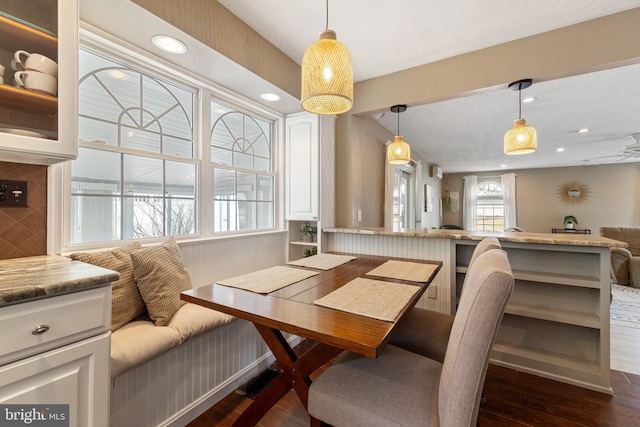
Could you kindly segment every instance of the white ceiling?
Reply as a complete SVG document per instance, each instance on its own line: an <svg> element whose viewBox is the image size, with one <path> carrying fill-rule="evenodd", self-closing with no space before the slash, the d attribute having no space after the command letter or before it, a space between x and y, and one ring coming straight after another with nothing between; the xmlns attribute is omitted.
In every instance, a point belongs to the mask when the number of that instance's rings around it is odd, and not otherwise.
<svg viewBox="0 0 640 427"><path fill-rule="evenodd" d="M410 108L400 116L400 132L415 152L448 172L498 170L503 165L508 169L594 164L620 160L616 157L598 159L594 157L614 155L634 141L626 135L640 132L640 65L621 68L536 84L523 91L523 96L537 96L537 102L523 105L522 115L538 132L538 152L522 156L507 156L502 153L502 138L517 116L518 94L505 89L433 104ZM404 0L396 2L376 0L329 1L329 26L351 51L355 82L633 8L640 7L640 0L487 0L480 2L476 0ZM300 109L297 100L231 62L127 0L80 0L81 19L86 22L192 71L211 78L223 86L254 100L264 90L276 91L284 97L282 101L267 105L283 113L289 113ZM219 0L219 2L299 64L307 47L314 42L325 27L326 12L324 0ZM160 32L178 36L189 45L190 52L178 59L157 51L149 42L151 36ZM374 116L395 135L397 129L397 115L390 112ZM584 126L593 131L582 135L575 132ZM563 154L555 152L557 147L565 147ZM620 161L640 161L637 157Z"/></svg>

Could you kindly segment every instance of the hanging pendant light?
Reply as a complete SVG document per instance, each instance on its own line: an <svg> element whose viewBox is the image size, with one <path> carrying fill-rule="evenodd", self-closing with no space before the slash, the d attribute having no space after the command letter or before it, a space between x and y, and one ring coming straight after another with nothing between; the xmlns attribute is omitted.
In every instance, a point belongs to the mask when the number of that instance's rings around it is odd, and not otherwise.
<svg viewBox="0 0 640 427"><path fill-rule="evenodd" d="M410 160L410 145L404 141L402 136L400 136L399 125L399 115L407 109L406 105L396 105L391 107L391 111L398 114L398 131L393 143L390 144L387 148L387 159L390 164L407 164Z"/></svg>
<svg viewBox="0 0 640 427"><path fill-rule="evenodd" d="M535 128L527 125L525 119L522 118L521 111L522 102L521 95L521 90L529 87L533 84L531 79L523 79L509 84L509 90L518 90L519 96L519 118L515 120L513 129L507 131L504 137L504 153L510 155L525 154L535 152L537 148L537 134Z"/></svg>
<svg viewBox="0 0 640 427"><path fill-rule="evenodd" d="M327 12L326 29L320 36L318 41L309 47L304 54L301 67L302 71L301 98L301 105L307 111L318 114L339 114L350 110L353 104L353 75L349 52L345 45L336 39L336 33L328 28L328 0L326 4Z"/></svg>

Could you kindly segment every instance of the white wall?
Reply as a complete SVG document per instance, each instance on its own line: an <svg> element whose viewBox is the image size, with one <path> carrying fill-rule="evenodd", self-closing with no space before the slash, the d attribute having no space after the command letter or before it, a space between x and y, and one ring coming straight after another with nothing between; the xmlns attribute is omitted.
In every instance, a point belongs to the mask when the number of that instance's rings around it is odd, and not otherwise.
<svg viewBox="0 0 640 427"><path fill-rule="evenodd" d="M579 222L578 228L586 228L591 230L592 234L598 234L599 227L610 226L640 227L640 163L619 164L555 168L516 170L517 224L529 232L537 232L550 233L552 228L562 228L564 215L575 215ZM566 184L575 181L579 183L589 192L589 199L583 203L571 205L558 195L561 188ZM443 180L443 191L460 191L462 201L463 176L471 173L446 174ZM443 223L462 225L462 208L456 213L444 213ZM478 177L498 175L506 171L475 173Z"/></svg>

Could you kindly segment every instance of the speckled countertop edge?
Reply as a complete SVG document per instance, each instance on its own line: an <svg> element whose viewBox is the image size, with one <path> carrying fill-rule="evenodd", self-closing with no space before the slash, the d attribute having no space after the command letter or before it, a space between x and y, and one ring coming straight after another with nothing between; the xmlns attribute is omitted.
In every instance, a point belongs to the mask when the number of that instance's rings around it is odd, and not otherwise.
<svg viewBox="0 0 640 427"><path fill-rule="evenodd" d="M559 234L547 233L512 232L471 232L463 230L417 229L413 229L401 231L395 231L391 229L380 227L372 227L368 228L323 228L323 232L331 233L358 234L428 238L436 238L458 240L481 240L487 237L495 237L504 242L543 244L578 246L601 247L628 247L627 243L599 236L591 235L573 234L557 233Z"/></svg>
<svg viewBox="0 0 640 427"><path fill-rule="evenodd" d="M107 285L118 278L120 273L77 261L73 261L66 257L54 255L40 256L0 260L0 306L9 305L30 301Z"/></svg>

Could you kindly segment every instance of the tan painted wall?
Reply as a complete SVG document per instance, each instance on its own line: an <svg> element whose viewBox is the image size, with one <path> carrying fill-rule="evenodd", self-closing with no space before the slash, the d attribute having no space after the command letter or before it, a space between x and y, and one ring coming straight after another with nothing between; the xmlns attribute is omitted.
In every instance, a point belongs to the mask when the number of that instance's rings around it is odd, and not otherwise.
<svg viewBox="0 0 640 427"><path fill-rule="evenodd" d="M592 234L598 234L599 227L610 226L640 227L640 163L624 164L518 170L516 181L517 225L529 232L539 232L550 233L552 228L562 228L564 215L575 215L579 222L578 228L586 228L591 230ZM559 198L558 194L563 185L574 181L579 182L590 194L589 199L580 204L571 205ZM469 174L446 174L443 180L443 191L459 191L462 200L463 176ZM443 223L462 225L462 208L456 213L444 213ZM496 172L476 173L478 177L499 175L505 171Z"/></svg>

